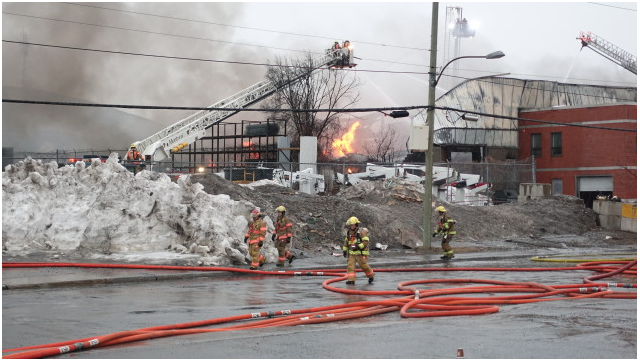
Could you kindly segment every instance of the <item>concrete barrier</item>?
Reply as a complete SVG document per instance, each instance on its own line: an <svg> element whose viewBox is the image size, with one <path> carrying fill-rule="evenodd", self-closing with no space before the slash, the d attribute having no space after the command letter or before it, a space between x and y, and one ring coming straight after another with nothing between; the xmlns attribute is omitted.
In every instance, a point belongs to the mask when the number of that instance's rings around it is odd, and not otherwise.
<svg viewBox="0 0 640 361"><path fill-rule="evenodd" d="M637 204L628 204L624 203L626 204L622 204L621 211L621 230L630 232L637 233Z"/></svg>
<svg viewBox="0 0 640 361"><path fill-rule="evenodd" d="M518 202L523 202L530 199L546 198L552 196L552 189L551 184L541 183L521 183L519 187L519 191Z"/></svg>
<svg viewBox="0 0 640 361"><path fill-rule="evenodd" d="M637 233L637 205L628 203L614 202L607 200L594 200L593 205L593 209L598 215L598 222L601 227L607 230L619 230Z"/></svg>
<svg viewBox="0 0 640 361"><path fill-rule="evenodd" d="M597 213L603 215L610 215L621 216L622 212L622 207L623 203L619 202L615 202L604 200L594 200L593 205L593 210Z"/></svg>

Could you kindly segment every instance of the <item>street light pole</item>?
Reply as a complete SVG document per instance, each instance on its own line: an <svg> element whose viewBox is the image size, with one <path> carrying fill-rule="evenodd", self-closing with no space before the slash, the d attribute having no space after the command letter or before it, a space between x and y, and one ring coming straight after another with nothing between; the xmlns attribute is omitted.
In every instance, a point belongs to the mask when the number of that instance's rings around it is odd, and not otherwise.
<svg viewBox="0 0 640 361"><path fill-rule="evenodd" d="M423 245L428 251L431 246L431 238L432 194L433 172L433 159L434 113L436 84L437 44L438 16L438 11L439 3L435 1L432 6L431 42L430 53L429 87L427 116L427 123L428 131L427 148L425 152L425 177L423 207L424 211L423 226Z"/></svg>
<svg viewBox="0 0 640 361"><path fill-rule="evenodd" d="M431 226L432 211L433 167L433 149L435 106L435 98L436 86L446 67L454 61L465 58L474 58L497 59L506 55L501 51L497 51L484 56L463 56L455 58L448 62L441 70L438 76L436 71L437 55L437 40L438 18L438 2L433 2L432 7L431 45L430 54L429 87L427 117L428 136L427 143L427 148L425 152L425 177L423 207L424 211L423 222L423 245L428 251L431 246L432 231Z"/></svg>

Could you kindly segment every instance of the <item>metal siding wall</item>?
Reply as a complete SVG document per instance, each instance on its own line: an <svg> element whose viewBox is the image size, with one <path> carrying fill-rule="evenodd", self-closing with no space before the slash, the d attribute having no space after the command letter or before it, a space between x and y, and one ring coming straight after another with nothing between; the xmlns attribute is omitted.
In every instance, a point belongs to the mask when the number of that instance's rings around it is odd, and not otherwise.
<svg viewBox="0 0 640 361"><path fill-rule="evenodd" d="M637 102L637 89L587 85L567 84L538 80L526 80L510 78L489 77L480 79L471 79L459 85L436 100L436 106L447 107L513 117L518 117L520 109L542 109L557 106L586 106L608 104L620 102ZM453 123L447 119L445 111L435 110L434 125L434 143L439 144L462 144L475 145L482 144L491 147L518 147L517 121L481 116L476 123L457 119ZM426 111L419 115L421 123L426 123ZM460 129L441 131L442 129L453 127ZM481 131L482 129L495 131Z"/></svg>

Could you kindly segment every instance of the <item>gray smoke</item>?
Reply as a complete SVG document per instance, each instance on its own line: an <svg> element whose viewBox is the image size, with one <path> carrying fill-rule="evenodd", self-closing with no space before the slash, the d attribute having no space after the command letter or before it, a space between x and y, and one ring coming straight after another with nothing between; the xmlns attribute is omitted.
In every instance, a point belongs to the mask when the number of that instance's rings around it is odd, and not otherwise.
<svg viewBox="0 0 640 361"><path fill-rule="evenodd" d="M153 58L3 43L3 98L35 100L120 104L180 106L208 106L264 79L264 67ZM219 60L265 62L270 54L266 49L191 38L215 39L232 42L237 31L250 31L229 27L175 20L60 3L3 3L3 39L74 47ZM97 108L12 104L4 103L2 108L3 118L3 146L12 146L19 150L73 149L102 146L118 149L126 148L130 142L144 138L192 113L188 111L148 110L120 110L113 108ZM231 24L243 14L243 3L88 3L96 6L227 24ZM137 32L5 14L13 13L146 31ZM184 35L190 38L152 34L147 32Z"/></svg>

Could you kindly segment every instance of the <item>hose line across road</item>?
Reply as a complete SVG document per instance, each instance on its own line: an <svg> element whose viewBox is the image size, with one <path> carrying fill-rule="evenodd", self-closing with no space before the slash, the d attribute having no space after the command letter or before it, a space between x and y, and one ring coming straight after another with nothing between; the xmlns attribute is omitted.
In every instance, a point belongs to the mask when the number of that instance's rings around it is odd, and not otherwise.
<svg viewBox="0 0 640 361"><path fill-rule="evenodd" d="M465 267L394 268L374 269L375 273L418 273L443 272L448 275L458 272L540 272L581 272L585 275L579 284L550 285L534 282L519 282L472 278L446 278L409 280L398 283L395 290L368 290L349 288L342 283L337 287L335 283L346 281L346 270L264 271L254 271L230 267L193 267L150 265L75 263L34 263L3 262L3 268L30 268L53 267L100 268L217 272L244 273L263 277L286 276L312 276L327 277L321 286L328 291L349 295L369 296L370 300L299 309L257 312L184 323L154 326L52 343L3 349L3 358L43 358L78 351L164 337L276 327L295 326L349 320L395 312L405 319L477 315L500 312L501 306L543 302L566 301L588 298L611 299L637 299L637 283L604 283L598 281L615 276L636 279L637 260L585 262L569 267L528 268Z"/></svg>

